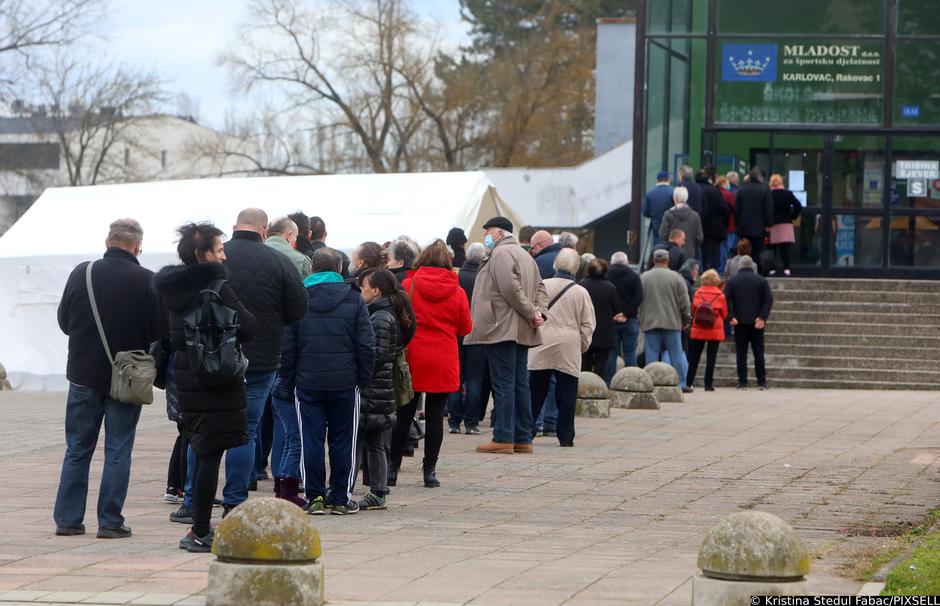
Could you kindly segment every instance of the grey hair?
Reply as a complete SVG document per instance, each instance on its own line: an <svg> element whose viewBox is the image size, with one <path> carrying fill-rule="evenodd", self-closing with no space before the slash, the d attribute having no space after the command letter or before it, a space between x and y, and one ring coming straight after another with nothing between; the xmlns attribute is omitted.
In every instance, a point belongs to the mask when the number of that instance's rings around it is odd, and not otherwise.
<svg viewBox="0 0 940 606"><path fill-rule="evenodd" d="M312 273L332 272L339 273L342 271L343 259L339 253L329 248L324 247L317 250L312 257Z"/></svg>
<svg viewBox="0 0 940 606"><path fill-rule="evenodd" d="M739 258L738 267L741 268L754 269L755 265L753 258L748 255L745 255Z"/></svg>
<svg viewBox="0 0 940 606"><path fill-rule="evenodd" d="M553 266L556 271L561 271L573 275L577 273L580 268L580 263L581 259L575 250L569 248L565 248L559 251L555 259Z"/></svg>
<svg viewBox="0 0 940 606"><path fill-rule="evenodd" d="M726 177L730 183L731 182L739 181L740 176L738 172L734 171L731 171L726 174Z"/></svg>
<svg viewBox="0 0 940 606"><path fill-rule="evenodd" d="M139 222L130 218L122 218L111 223L109 227L109 231L106 242L131 247L135 246L142 241L143 235L143 230Z"/></svg>
<svg viewBox="0 0 940 606"><path fill-rule="evenodd" d="M678 171L680 181L692 180L693 175L694 171L692 167L687 165L681 165Z"/></svg>
<svg viewBox="0 0 940 606"><path fill-rule="evenodd" d="M680 269L681 272L686 272L697 271L700 267L700 262L696 259L687 259L683 264Z"/></svg>
<svg viewBox="0 0 940 606"><path fill-rule="evenodd" d="M579 238L574 234L570 232L562 232L558 238L558 244L563 248L569 248L573 249L576 248Z"/></svg>
<svg viewBox="0 0 940 606"><path fill-rule="evenodd" d="M269 235L276 234L286 235L288 233L298 234L299 230L297 225L293 220L288 217L282 217L272 222L268 230Z"/></svg>
<svg viewBox="0 0 940 606"><path fill-rule="evenodd" d="M485 246L479 242L474 242L467 247L466 256L467 261L478 263L482 261L486 254Z"/></svg>
<svg viewBox="0 0 940 606"><path fill-rule="evenodd" d="M268 216L264 211L258 208L247 208L240 212L236 220L236 225L249 225L261 229L267 227L268 223Z"/></svg>
<svg viewBox="0 0 940 606"><path fill-rule="evenodd" d="M410 268L416 259L420 251L419 247L415 241L407 237L402 236L392 242L389 246L389 251L395 259L402 262L406 268Z"/></svg>
<svg viewBox="0 0 940 606"><path fill-rule="evenodd" d="M689 197L688 188L681 186L675 188L673 196L674 202L682 204L687 203Z"/></svg>
<svg viewBox="0 0 940 606"><path fill-rule="evenodd" d="M611 265L629 265L629 259L627 253L620 251L616 251L611 257Z"/></svg>

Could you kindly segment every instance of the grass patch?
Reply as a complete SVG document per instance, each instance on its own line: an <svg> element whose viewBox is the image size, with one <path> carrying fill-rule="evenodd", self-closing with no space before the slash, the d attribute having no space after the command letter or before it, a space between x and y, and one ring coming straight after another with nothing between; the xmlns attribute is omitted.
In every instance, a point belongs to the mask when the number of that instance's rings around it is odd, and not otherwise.
<svg viewBox="0 0 940 606"><path fill-rule="evenodd" d="M895 567L888 575L882 595L940 595L940 523L940 510L936 510L929 516L926 524L917 528L919 532L915 538L921 538L921 542L908 558Z"/></svg>
<svg viewBox="0 0 940 606"><path fill-rule="evenodd" d="M881 528L864 526L848 529L843 529L843 533L849 536L862 536L883 537L889 540L886 544L875 546L865 547L853 551L850 556L849 562L840 567L840 573L850 578L863 582L871 581L875 574L900 554L908 550L910 546L936 526L940 526L940 508L928 514L924 521L912 527L908 526L907 532L895 532L903 526L899 524L888 524ZM933 532L940 532L936 528Z"/></svg>

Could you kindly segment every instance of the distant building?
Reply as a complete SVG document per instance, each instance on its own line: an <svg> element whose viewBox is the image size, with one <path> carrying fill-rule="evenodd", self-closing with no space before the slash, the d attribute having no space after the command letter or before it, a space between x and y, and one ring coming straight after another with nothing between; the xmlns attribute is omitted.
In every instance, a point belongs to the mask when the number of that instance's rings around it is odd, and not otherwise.
<svg viewBox="0 0 940 606"><path fill-rule="evenodd" d="M68 141L83 128L79 117L55 120L44 112L34 112L29 114L0 118L0 234L4 233L29 207L46 188L82 184L101 184L225 176L246 176L253 166L247 161L233 156L220 160L199 152L202 148L218 141L222 135L189 119L167 115L135 117L114 141L102 162L86 160L81 179L76 179L74 165L70 171L69 160L63 152L63 131ZM86 156L101 158L102 135L91 135ZM57 128L56 122L65 125Z"/></svg>

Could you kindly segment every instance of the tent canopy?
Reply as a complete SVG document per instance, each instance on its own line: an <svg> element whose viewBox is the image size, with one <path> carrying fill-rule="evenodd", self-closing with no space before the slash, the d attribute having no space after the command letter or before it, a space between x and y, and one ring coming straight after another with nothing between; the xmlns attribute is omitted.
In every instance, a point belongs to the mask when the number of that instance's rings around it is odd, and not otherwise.
<svg viewBox="0 0 940 606"><path fill-rule="evenodd" d="M482 172L212 179L48 189L0 240L0 343L0 360L7 368L15 387L31 389L62 388L68 341L58 328L56 317L57 306L68 275L77 264L101 255L109 222L126 216L139 220L144 230L142 265L154 269L177 262L175 228L187 221L212 221L229 235L239 210L250 207L264 208L271 220L299 210L326 220L328 245L351 252L363 241L384 242L405 234L423 244L445 236L454 225L463 228L472 242L482 240L482 222L495 215L505 215L520 227L523 222L500 197Z"/></svg>

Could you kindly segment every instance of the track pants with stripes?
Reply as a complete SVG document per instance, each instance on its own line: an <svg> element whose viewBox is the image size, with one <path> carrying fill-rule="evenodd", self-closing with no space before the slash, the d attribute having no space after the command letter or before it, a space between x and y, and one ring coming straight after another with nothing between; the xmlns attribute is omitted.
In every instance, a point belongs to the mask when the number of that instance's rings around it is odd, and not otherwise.
<svg viewBox="0 0 940 606"><path fill-rule="evenodd" d="M296 391L301 425L302 471L306 497L310 499L329 496L329 502L335 505L346 505L351 498L351 492L355 477L355 447L359 422L359 394L356 388L338 391L309 390L298 387ZM329 447L330 470L329 491L326 491L325 442Z"/></svg>

